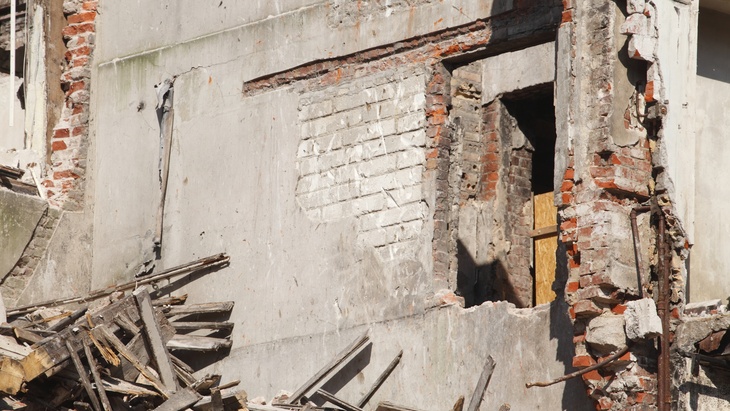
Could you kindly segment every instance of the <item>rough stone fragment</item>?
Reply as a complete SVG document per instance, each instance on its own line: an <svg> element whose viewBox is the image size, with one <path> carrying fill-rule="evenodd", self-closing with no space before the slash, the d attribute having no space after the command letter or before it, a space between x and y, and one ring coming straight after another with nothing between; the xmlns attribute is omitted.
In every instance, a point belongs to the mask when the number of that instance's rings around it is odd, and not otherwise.
<svg viewBox="0 0 730 411"><path fill-rule="evenodd" d="M628 48L628 53L630 58L652 62L655 60L654 51L656 48L656 38L646 35L634 34L629 41Z"/></svg>
<svg viewBox="0 0 730 411"><path fill-rule="evenodd" d="M721 313L725 310L723 310L722 300L716 299L712 300L690 303L686 304L684 308L684 315L693 316L708 316L714 314Z"/></svg>
<svg viewBox="0 0 730 411"><path fill-rule="evenodd" d="M698 343L698 346L701 351L705 353L710 353L716 350L720 347L722 340L726 333L726 330L720 330L712 333L707 337Z"/></svg>
<svg viewBox="0 0 730 411"><path fill-rule="evenodd" d="M587 326L586 341L595 352L601 355L605 355L624 347L626 344L626 336L624 332L625 321L623 316L618 316L610 314L605 314L592 319Z"/></svg>
<svg viewBox="0 0 730 411"><path fill-rule="evenodd" d="M632 14L627 17L625 22L621 26L619 31L623 34L649 34L648 27L649 22L647 17L643 14Z"/></svg>
<svg viewBox="0 0 730 411"><path fill-rule="evenodd" d="M644 9L646 5L646 1L644 0L628 0L627 5L627 11L629 14L638 13L643 13Z"/></svg>
<svg viewBox="0 0 730 411"><path fill-rule="evenodd" d="M634 340L652 338L661 334L662 330L661 321L657 314L656 307L653 299L647 298L639 300L631 301L626 304L626 310L624 313L626 324L626 334L629 339Z"/></svg>

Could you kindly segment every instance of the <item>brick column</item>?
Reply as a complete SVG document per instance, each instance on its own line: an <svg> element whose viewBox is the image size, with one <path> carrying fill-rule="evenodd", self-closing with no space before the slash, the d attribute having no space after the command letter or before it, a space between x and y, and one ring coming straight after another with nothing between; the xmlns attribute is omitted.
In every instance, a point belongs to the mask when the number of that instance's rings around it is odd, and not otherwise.
<svg viewBox="0 0 730 411"><path fill-rule="evenodd" d="M95 25L97 1L82 1L66 0L63 6L68 25L61 30L67 49L65 56L65 66L60 80L62 88L65 92L65 97L59 120L54 127L50 148L50 167L42 184L47 189L45 194L48 198L51 205L73 211L80 209L83 199L84 181L87 165L87 153L89 133L89 94L92 60L95 43Z"/></svg>

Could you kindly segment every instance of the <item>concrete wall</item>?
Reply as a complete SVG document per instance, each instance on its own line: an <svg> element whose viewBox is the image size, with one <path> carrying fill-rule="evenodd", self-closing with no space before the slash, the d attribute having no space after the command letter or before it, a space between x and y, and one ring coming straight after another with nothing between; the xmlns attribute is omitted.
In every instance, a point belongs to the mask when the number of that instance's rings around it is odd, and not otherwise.
<svg viewBox="0 0 730 411"><path fill-rule="evenodd" d="M730 284L727 280L727 273L730 268L730 262L722 251L730 247L730 226L726 217L728 200L730 200L730 185L728 181L730 168L725 160L730 153L728 124L730 124L730 114L726 109L730 103L730 44L727 40L730 36L730 16L712 10L700 9L699 21L696 101L696 147L697 157L695 179L695 244L692 250L690 280L690 301L701 301L719 298L724 300L730 296Z"/></svg>
<svg viewBox="0 0 730 411"><path fill-rule="evenodd" d="M432 242L435 187L424 171L427 152L427 83L431 68L419 61L365 64L346 79L303 81L262 92L242 94L243 82L318 59L335 57L465 23L511 9L512 1L480 2L423 1L412 8L404 1L364 3L360 10L354 2L289 1L261 2L258 8L244 3L164 1L143 9L131 0L101 3L92 92L90 174L93 196L86 210L93 213L92 289L127 278L154 259L153 240L160 194L158 171L160 144L154 84L174 76L174 116L169 185L165 205L161 257L155 264L164 268L223 251L231 255L231 266L179 289L190 294L189 302L236 300L231 319L235 324L231 355L201 372L222 371L227 379L240 378L250 397L275 395L280 388L293 390L363 329L370 326L374 341L368 366L341 391L350 401L360 396L401 347L405 351L402 364L376 397L427 409L449 408L460 394L469 397L488 353L499 363L483 410L510 403L514 409L588 409L581 388L523 389L525 381L549 379L566 373L573 350L566 307L557 302L534 310L516 310L505 303L464 310L458 307L433 308Z"/></svg>

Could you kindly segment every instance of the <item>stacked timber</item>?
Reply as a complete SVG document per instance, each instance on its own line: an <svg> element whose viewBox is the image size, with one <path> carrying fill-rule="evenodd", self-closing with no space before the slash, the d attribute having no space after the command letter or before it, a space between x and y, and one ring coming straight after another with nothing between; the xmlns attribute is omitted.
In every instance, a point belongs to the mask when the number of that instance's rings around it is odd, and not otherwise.
<svg viewBox="0 0 730 411"><path fill-rule="evenodd" d="M222 302L186 305L187 296L153 299L144 286L131 290L130 283L107 288L85 296L53 301L9 310L8 315L16 318L0 328L0 409L117 411L122 410L232 410L245 409L246 393L237 388L238 381L221 384L221 375L206 375L201 378L194 377L195 369L181 359L188 352L204 353L225 351L231 347L230 335L234 325L230 322L210 320L229 316L234 302ZM146 284L173 276L216 267L227 263L228 256L218 255L146 277L136 279L133 283ZM59 309L71 303L76 306L72 309ZM80 300L95 302L79 304Z"/></svg>

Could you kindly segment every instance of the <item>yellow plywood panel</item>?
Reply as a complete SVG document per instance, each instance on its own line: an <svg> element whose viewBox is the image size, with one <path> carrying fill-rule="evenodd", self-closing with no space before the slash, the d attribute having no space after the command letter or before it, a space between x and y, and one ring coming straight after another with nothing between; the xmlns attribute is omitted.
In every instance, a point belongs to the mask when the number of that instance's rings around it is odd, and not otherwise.
<svg viewBox="0 0 730 411"><path fill-rule="evenodd" d="M557 237L557 233L536 237L534 241L534 253L535 259L534 264L535 270L536 304L541 304L550 302L554 300L556 296L552 289L552 285L555 279L556 263ZM534 196L534 229L538 230L543 228L555 226L557 223L557 209L554 204L552 191Z"/></svg>

